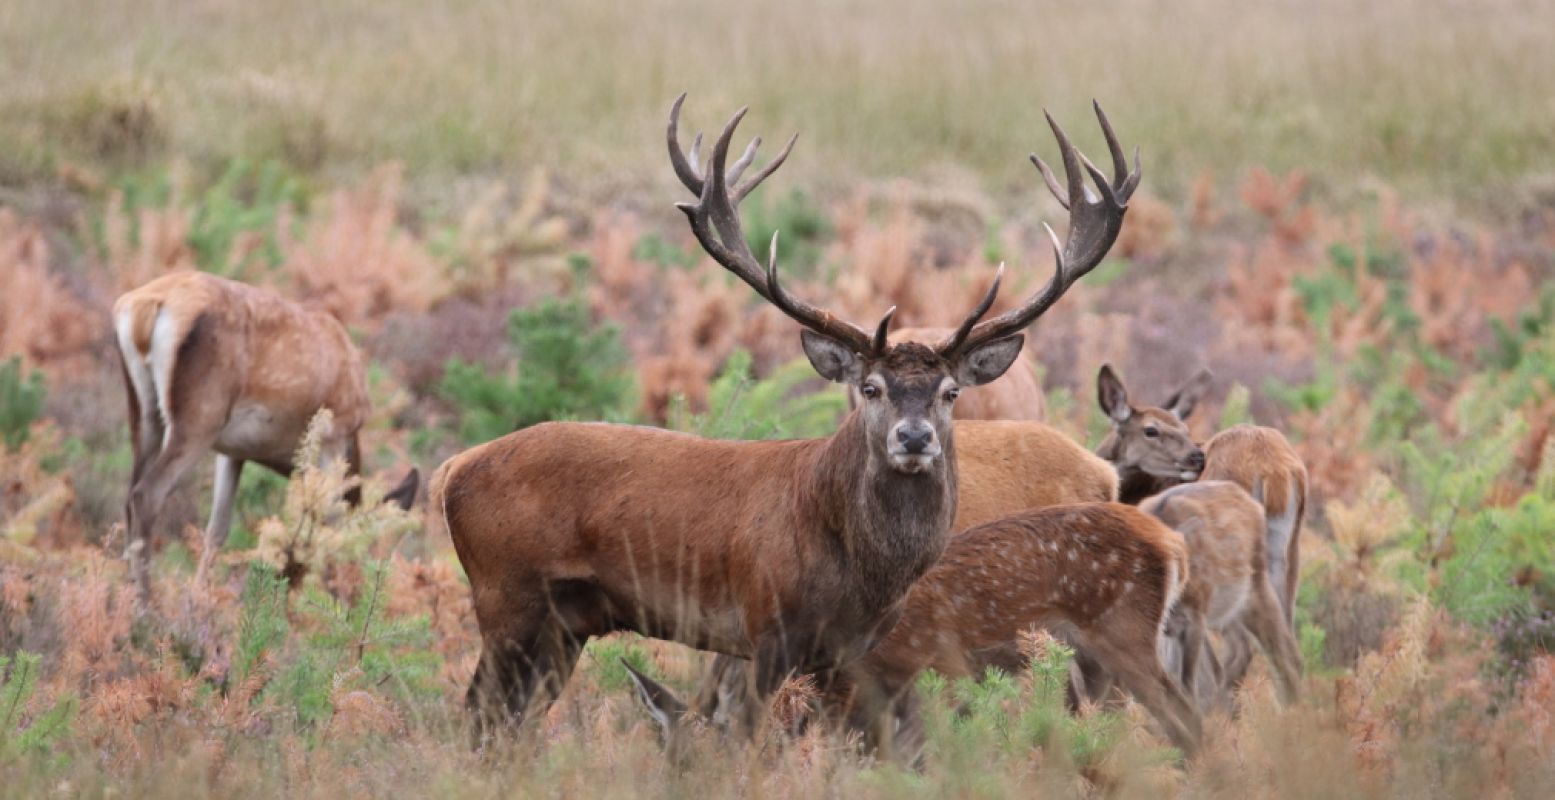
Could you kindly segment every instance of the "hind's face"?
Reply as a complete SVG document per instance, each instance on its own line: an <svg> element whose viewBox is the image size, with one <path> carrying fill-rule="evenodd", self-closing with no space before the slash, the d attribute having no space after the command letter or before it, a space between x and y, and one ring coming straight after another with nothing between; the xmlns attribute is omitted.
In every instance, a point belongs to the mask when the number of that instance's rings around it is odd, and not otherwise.
<svg viewBox="0 0 1555 800"><path fill-rule="evenodd" d="M1186 425L1174 415L1159 409L1136 409L1126 421L1115 423L1114 429L1121 444L1119 466L1131 467L1156 477L1190 481L1197 479L1205 464L1204 452L1192 441Z"/></svg>

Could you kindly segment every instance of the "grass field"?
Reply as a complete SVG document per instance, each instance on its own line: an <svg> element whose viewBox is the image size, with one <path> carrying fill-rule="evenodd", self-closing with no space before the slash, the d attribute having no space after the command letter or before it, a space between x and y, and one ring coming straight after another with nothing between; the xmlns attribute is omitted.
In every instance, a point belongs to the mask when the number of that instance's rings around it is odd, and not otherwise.
<svg viewBox="0 0 1555 800"><path fill-rule="evenodd" d="M81 3L0 3L0 628L0 796L843 796L1540 797L1555 773L1555 199L1555 6L1544 2L1076 3L801 2L763 6L664 0L646 3ZM971 685L924 678L929 746L921 772L867 761L836 734L767 732L748 750L696 732L686 769L668 766L617 657L689 693L709 656L634 636L594 641L564 699L516 740L472 753L461 702L479 651L467 584L447 538L413 512L340 507L341 475L319 469L294 482L249 470L212 586L193 582L212 479L205 464L164 509L148 613L135 615L123 560L123 506L131 465L121 377L107 312L115 295L173 269L203 269L270 287L339 315L368 356L374 413L365 430L369 497L414 463L426 474L453 453L527 423L558 417L642 422L732 439L826 435L846 406L802 359L793 324L701 255L671 203L682 198L663 153L665 113L686 90L688 126L710 132L748 102L747 134L803 134L793 159L743 209L748 236L762 245L778 229L790 290L861 321L897 304L899 325L951 324L1005 261L1005 305L1044 279L1051 260L1039 223L1065 221L1024 155L1057 155L1040 112L1047 106L1093 157L1103 153L1088 103L1101 98L1125 144L1142 148L1146 177L1113 254L1028 333L1053 426L1094 447L1106 427L1095 400L1095 371L1110 362L1152 403L1202 365L1217 376L1192 425L1198 438L1249 419L1284 430L1313 474L1297 625L1306 669L1300 705L1279 706L1260 658L1235 718L1211 716L1202 753L1182 764L1137 706L1064 714L1059 653L1038 653L1030 670Z"/></svg>
<svg viewBox="0 0 1555 800"><path fill-rule="evenodd" d="M949 13L938 2L801 2L758 5L669 0L641 3L460 2L88 3L11 4L0 16L7 77L0 89L0 129L7 141L0 174L34 177L68 163L95 171L178 156L213 171L235 156L281 158L300 170L339 178L391 159L406 162L413 184L442 200L462 178L550 168L590 200L614 199L623 188L667 187L657 136L669 97L690 91L692 121L710 128L738 104L754 105L753 123L772 137L803 130L803 155L791 168L802 185L836 189L860 178L973 179L999 194L1027 190L1022 157L1045 140L1041 108L1073 120L1097 97L1134 131L1151 160L1152 191L1180 198L1205 171L1227 183L1252 166L1307 170L1321 193L1347 199L1371 181L1477 204L1548 180L1555 111L1547 77L1555 68L1548 37L1555 6L1541 1L1319 3L1194 0L1184 3L970 2Z"/></svg>

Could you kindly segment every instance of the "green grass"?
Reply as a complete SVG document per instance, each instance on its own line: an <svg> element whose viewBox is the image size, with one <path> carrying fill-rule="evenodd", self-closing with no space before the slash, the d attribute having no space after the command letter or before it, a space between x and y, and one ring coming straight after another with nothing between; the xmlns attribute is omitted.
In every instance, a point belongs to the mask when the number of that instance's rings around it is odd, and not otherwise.
<svg viewBox="0 0 1555 800"><path fill-rule="evenodd" d="M661 139L669 101L688 90L687 127L713 131L741 104L753 105L746 134L762 133L773 148L794 129L803 134L784 184L814 190L835 189L858 177L936 177L951 163L1000 193L1039 191L1025 154L1053 149L1041 112L1050 108L1094 155L1101 149L1087 103L1101 98L1127 142L1144 148L1149 190L1177 194L1206 169L1229 181L1253 165L1311 171L1319 193L1364 192L1367 178L1460 199L1484 198L1541 171L1555 139L1555 10L1549 2L1517 0L1452 5L1411 0L1240 3L1224 0L1130 4L975 2L950 7L926 0L733 4L678 0L639 5L589 0L565 4L472 0L451 5L392 0L247 4L108 4L63 0L0 9L0 46L8 76L0 88L0 181L43 176L66 163L98 169L177 156L215 173L231 158L277 159L305 171L356 173L382 160L404 160L417 188L443 193L458 176L546 167L595 198L625 187L651 190L654 202L675 195Z"/></svg>

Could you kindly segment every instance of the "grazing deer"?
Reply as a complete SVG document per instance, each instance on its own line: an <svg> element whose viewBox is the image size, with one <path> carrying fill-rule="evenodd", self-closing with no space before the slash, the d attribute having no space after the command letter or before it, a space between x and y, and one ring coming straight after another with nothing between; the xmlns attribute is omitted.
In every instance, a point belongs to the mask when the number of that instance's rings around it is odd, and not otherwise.
<svg viewBox="0 0 1555 800"><path fill-rule="evenodd" d="M803 350L821 377L857 387L863 401L829 438L791 441L717 441L642 427L576 423L544 423L462 453L441 466L432 480L431 504L442 516L470 582L484 649L467 697L480 729L494 712L517 724L534 701L547 706L567 680L587 638L624 629L749 659L755 667L747 731L785 675L831 668L861 655L896 621L906 591L941 554L956 512L957 463L951 407L962 388L985 384L1000 376L1019 355L1026 328L1099 262L1117 235L1133 176L1120 174L1115 185L1087 163L1101 196L1095 197L1081 184L1080 159L1055 123L1070 183L1071 229L1063 245L1054 237L1056 273L1044 288L1015 309L982 322L996 294L999 278L949 339L932 348L919 343L888 344L889 311L872 334L789 295L777 282L775 236L765 270L751 253L738 219L738 203L783 163L794 142L745 183L738 179L754 159L758 138L733 165L726 165L731 138L745 111L734 114L715 144L705 173L679 147L677 128L683 95L672 106L667 134L672 168L698 202L680 204L695 237L713 258L800 325ZM1127 166L1107 129L1117 165Z"/></svg>
<svg viewBox="0 0 1555 800"><path fill-rule="evenodd" d="M953 415L955 420L1012 420L1043 421L1045 417L1045 398L1035 364L1023 355L1010 368L1001 379L985 386L966 392L956 404ZM903 328L894 332L888 339L893 343L907 341L930 343L941 342L954 332L949 328ZM856 388L848 387L849 409L859 406L861 399Z"/></svg>
<svg viewBox="0 0 1555 800"><path fill-rule="evenodd" d="M901 619L873 650L826 683L824 700L828 713L864 735L865 742L907 760L923 741L912 686L917 673L930 668L949 678L980 677L990 666L1016 672L1028 666L1018 644L1022 633L1042 628L1089 655L1101 670L1121 683L1155 718L1172 742L1189 755L1196 749L1201 733L1200 714L1161 662L1156 644L1191 567L1182 537L1151 516L1133 507L1114 503L1086 503L1028 511L981 525L955 536L940 559L909 592ZM633 671L640 695L674 752L687 708L668 689Z"/></svg>
<svg viewBox="0 0 1555 800"><path fill-rule="evenodd" d="M112 312L127 394L134 461L126 507L130 569L143 600L149 595L149 545L157 512L175 485L208 450L217 452L214 497L197 574L203 579L229 532L234 497L243 465L251 460L285 475L294 470L293 455L316 412L326 408L333 413L333 429L324 446L328 455L345 457L354 475L362 466L359 430L370 412L363 361L342 325L330 315L306 309L269 291L195 271L168 274L117 298ZM408 508L417 491L418 473L413 469L386 499ZM355 489L347 498L356 503L360 493Z"/></svg>
<svg viewBox="0 0 1555 800"><path fill-rule="evenodd" d="M1293 619L1294 599L1299 576L1299 541L1306 500L1308 477L1305 466L1285 437L1277 429L1243 424L1234 426L1213 436L1201 449L1192 442L1185 423L1210 381L1209 371L1201 371L1170 397L1163 408L1135 408L1129 405L1127 389L1109 366L1104 365L1098 375L1099 402L1114 428L1096 452L1116 466L1120 478L1119 500L1133 504L1182 482L1196 480L1228 480L1261 497L1267 521L1265 549L1270 580L1281 602L1288 626Z"/></svg>
<svg viewBox="0 0 1555 800"><path fill-rule="evenodd" d="M1180 679L1191 690L1198 685L1197 667L1200 656L1208 658L1217 697L1228 689L1226 675L1205 636L1207 629L1220 633L1230 641L1243 641L1250 634L1273 665L1276 684L1284 702L1293 702L1298 695L1301 666L1299 649L1265 569L1265 517L1261 503L1235 483L1213 479L1180 485L1143 500L1140 509L1156 517L1184 536L1190 557L1190 576L1167 629L1181 648Z"/></svg>

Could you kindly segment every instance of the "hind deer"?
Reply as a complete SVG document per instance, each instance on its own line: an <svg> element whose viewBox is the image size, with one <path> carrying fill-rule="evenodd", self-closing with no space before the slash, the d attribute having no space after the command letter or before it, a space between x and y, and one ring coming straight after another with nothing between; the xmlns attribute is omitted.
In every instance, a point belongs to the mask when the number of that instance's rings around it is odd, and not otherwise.
<svg viewBox="0 0 1555 800"><path fill-rule="evenodd" d="M1162 663L1156 646L1190 568L1182 537L1148 514L1118 503L1087 503L1029 511L984 524L956 535L941 558L910 591L900 621L869 654L823 683L826 713L862 734L867 745L909 762L922 741L913 684L916 674L931 668L947 678L980 677L990 666L1013 672L1027 667L1018 642L1024 632L1042 628L1087 654L1105 674L1117 680L1152 714L1172 742L1189 755L1196 749L1201 733L1200 714ZM688 711L672 692L633 670L640 697L664 732L672 754L678 750L679 726Z"/></svg>
<svg viewBox="0 0 1555 800"><path fill-rule="evenodd" d="M1163 408L1144 410L1138 417L1130 416L1127 391L1110 367L1104 365L1098 377L1099 400L1114 428L1096 452L1119 467L1121 502L1134 503L1178 484L1196 479L1232 481L1250 493L1261 494L1267 521L1266 544L1269 578L1281 602L1288 625L1292 622L1299 572L1299 542L1307 495L1308 475L1305 465L1284 435L1272 428L1240 423L1215 435L1200 449L1192 444L1185 422L1210 382L1207 370L1195 375L1169 399ZM1138 456L1129 454L1130 447L1141 448Z"/></svg>
<svg viewBox="0 0 1555 800"><path fill-rule="evenodd" d="M1185 685L1192 687L1201 650L1210 658L1220 691L1240 681L1251 654L1244 633L1249 633L1271 660L1281 695L1288 701L1296 697L1301 664L1282 590L1295 582L1285 566L1295 555L1288 528L1291 486L1298 486L1303 499L1307 472L1281 435L1271 429L1238 425L1212 438L1202 451L1192 440L1185 422L1210 382L1208 371L1198 372L1161 407L1136 407L1130 403L1126 387L1109 365L1098 372L1098 401L1114 427L1097 451L1116 466L1122 486L1121 501L1138 503L1186 536L1193 559L1193 577L1184 595L1181 624L1176 627L1182 642L1182 674ZM1204 626L1223 633L1234 655L1223 676L1212 649L1202 645Z"/></svg>
<svg viewBox="0 0 1555 800"><path fill-rule="evenodd" d="M112 312L127 395L134 461L126 506L130 571L143 601L149 596L148 550L157 512L180 479L210 450L217 454L214 494L197 576L203 580L229 532L234 498L243 466L250 460L285 475L292 473L294 453L314 416L323 408L333 412L333 429L324 446L327 455L346 458L352 475L361 471L360 429L370 411L363 360L343 326L331 315L302 307L270 291L194 271L168 274L117 298ZM385 499L408 509L417 491L419 476L414 468ZM359 490L353 490L346 499L357 503Z"/></svg>
<svg viewBox="0 0 1555 800"><path fill-rule="evenodd" d="M800 325L802 347L820 376L858 388L863 401L829 438L791 441L717 441L642 427L577 423L544 423L467 451L442 464L432 481L430 506L442 516L470 582L484 649L466 701L476 713L478 735L495 716L515 724L549 703L566 683L587 638L624 629L748 659L755 665L743 727L752 731L769 695L789 673L825 670L862 655L896 621L906 591L941 554L956 512L957 460L951 407L962 388L992 382L1020 355L1025 329L1099 261L1117 234L1122 215L1116 188L1087 163L1101 196L1091 198L1080 183L1079 159L1064 139L1066 169L1074 181L1071 231L1063 245L1054 237L1056 272L1044 288L1016 308L986 321L999 279L951 336L933 348L917 343L888 344L889 311L872 334L789 295L777 281L775 236L764 271L746 244L737 204L784 162L794 142L744 183L738 179L754 159L759 138L730 166L729 143L745 111L735 113L716 142L705 173L679 147L677 129L683 95L672 106L667 135L672 168L698 201L679 204L695 237L714 259Z"/></svg>

